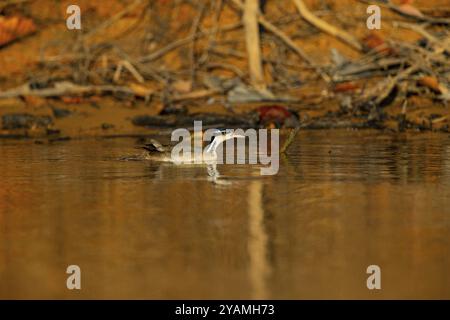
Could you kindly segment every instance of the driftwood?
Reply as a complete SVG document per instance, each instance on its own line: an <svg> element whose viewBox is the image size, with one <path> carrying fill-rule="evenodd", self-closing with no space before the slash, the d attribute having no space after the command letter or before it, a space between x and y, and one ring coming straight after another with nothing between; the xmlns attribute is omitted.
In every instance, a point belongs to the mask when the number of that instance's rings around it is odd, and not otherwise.
<svg viewBox="0 0 450 320"><path fill-rule="evenodd" d="M251 82L254 88L260 91L266 91L267 87L265 81L262 62L258 19L259 11L259 0L246 0L244 10L243 20L245 29L245 35L248 58L249 70Z"/></svg>

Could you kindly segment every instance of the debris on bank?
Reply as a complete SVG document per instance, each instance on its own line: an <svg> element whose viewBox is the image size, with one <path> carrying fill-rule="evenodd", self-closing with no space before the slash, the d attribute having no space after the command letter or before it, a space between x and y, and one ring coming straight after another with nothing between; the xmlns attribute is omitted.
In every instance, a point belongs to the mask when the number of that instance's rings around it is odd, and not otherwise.
<svg viewBox="0 0 450 320"><path fill-rule="evenodd" d="M83 30L70 32L58 24L66 38L48 39L35 54L34 64L24 72L23 81L12 85L0 76L0 98L24 102L33 97L44 100L41 107L32 109L31 113L49 109L52 115L49 119L30 114L2 114L2 130L28 129L79 121L73 114L90 114L85 105L94 105L106 114L109 110L100 107L105 99L114 100L130 113L121 120L139 128L192 126L194 120L202 120L204 124L241 127L298 127L308 129L347 128L371 128L401 131L409 129L449 131L450 69L450 19L448 11L434 10L433 1L379 1L345 0L341 2L292 0L288 1L227 0L221 1L155 1L135 0L123 2L110 1L115 13L100 20L94 15L100 11L96 4L89 4ZM20 49L21 42L32 42L37 30L49 28L33 11L33 4L26 1L0 7L0 48L0 56L15 54L12 44ZM383 31L370 31L365 26L366 9L369 4L379 5L383 11ZM99 119L96 133L120 131L121 124ZM66 105L74 106L76 112L65 109ZM352 5L352 13L341 9ZM53 2L41 1L42 7Z"/></svg>
<svg viewBox="0 0 450 320"><path fill-rule="evenodd" d="M31 34L35 33L37 30L34 22L30 19L21 16L17 16L5 17L0 16L0 48Z"/></svg>
<svg viewBox="0 0 450 320"><path fill-rule="evenodd" d="M1 117L2 119L2 129L6 130L23 129L44 128L48 128L53 122L51 117L47 116L38 116L30 114L6 114Z"/></svg>

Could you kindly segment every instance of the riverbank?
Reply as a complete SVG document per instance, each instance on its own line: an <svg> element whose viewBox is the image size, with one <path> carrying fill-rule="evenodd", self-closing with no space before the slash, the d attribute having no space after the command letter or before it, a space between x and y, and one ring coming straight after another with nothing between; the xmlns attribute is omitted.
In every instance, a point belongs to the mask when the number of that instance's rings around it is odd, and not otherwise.
<svg viewBox="0 0 450 320"><path fill-rule="evenodd" d="M303 129L326 129L337 128L362 129L371 128L396 132L407 130L449 132L450 116L448 106L449 95L448 46L448 24L442 22L450 13L446 0L414 1L414 9L421 11L422 18L407 13L399 14L400 2L395 0L393 9L382 5L382 29L375 31L368 30L366 24L368 4L363 1L304 1L311 14L354 39L353 45L322 30L291 2L268 1L261 9L266 20L260 29L262 70L264 74L264 89L256 88L249 62L253 53L246 48L247 38L238 1L225 1L217 8L212 0L198 7L181 0L178 5L163 0L147 3L143 1L79 1L82 15L83 30L68 30L65 23L68 1L43 0L20 2L14 5L0 6L0 54L0 138L22 138L59 139L140 135L192 125L194 120L203 120L213 126L268 127L292 127L292 123L286 124L283 117L296 116L296 124ZM8 24L4 21L14 21L24 36L9 41L1 31ZM274 119L261 119L267 111L278 113ZM421 23L426 20L428 24L424 30Z"/></svg>
<svg viewBox="0 0 450 320"><path fill-rule="evenodd" d="M163 132L168 132L179 127L192 128L194 120L204 120L207 113L210 127L227 127L227 124L222 121L225 116L233 121L245 119L254 114L261 108L261 104L233 106L231 110L221 105L198 106L194 105L183 115L173 115L161 116L151 107L142 103L119 103L107 98L95 101L72 104L42 99L25 100L9 102L0 100L0 119L2 119L2 128L0 132L0 138L23 138L57 140L63 139L97 137L143 136ZM290 105L290 109L296 111L299 116L299 125L303 130L314 129L353 129L357 130L374 129L391 132L413 131L415 132L430 131L449 132L448 122L449 110L444 106L437 104L424 107L419 98L415 104L410 101L408 115L403 115L401 105L391 106L385 109L383 119L379 121L369 121L365 119L341 114L339 106L331 100L327 105ZM176 117L186 119L183 125L176 126L166 125L161 120L161 125L146 126L135 125L133 120L142 117L156 117L170 120ZM230 127L250 127L246 125L234 125L232 121Z"/></svg>

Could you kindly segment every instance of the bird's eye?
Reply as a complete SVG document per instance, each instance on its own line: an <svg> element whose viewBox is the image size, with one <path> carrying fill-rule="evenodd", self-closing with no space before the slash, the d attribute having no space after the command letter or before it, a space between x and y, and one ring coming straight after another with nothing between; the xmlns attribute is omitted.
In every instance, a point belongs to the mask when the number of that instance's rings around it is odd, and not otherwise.
<svg viewBox="0 0 450 320"><path fill-rule="evenodd" d="M215 134L217 135L213 135L211 139L211 143L217 140L217 137L220 135Z"/></svg>
<svg viewBox="0 0 450 320"><path fill-rule="evenodd" d="M217 137L222 135L222 131L218 129L216 130L215 130L213 135L211 139L211 143L214 142L214 141Z"/></svg>

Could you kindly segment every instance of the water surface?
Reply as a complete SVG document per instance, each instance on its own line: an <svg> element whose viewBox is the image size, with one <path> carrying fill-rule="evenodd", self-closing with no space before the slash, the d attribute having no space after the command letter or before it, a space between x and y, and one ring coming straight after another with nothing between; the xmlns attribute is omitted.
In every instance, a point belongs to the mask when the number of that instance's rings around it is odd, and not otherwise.
<svg viewBox="0 0 450 320"><path fill-rule="evenodd" d="M134 153L135 139L83 140L40 145L24 141L0 140L0 298L231 298L273 298L277 299L332 298L450 298L450 137L444 134L387 134L369 131L311 131L301 133L286 158L281 158L279 175L262 177L257 168L247 165L220 165L219 170L222 175L221 183L213 183L202 166L177 166L146 161L118 161L120 157ZM66 267L73 264L80 265L82 272L82 291L69 291L66 287ZM366 267L373 264L380 265L382 272L382 291L369 291L366 286Z"/></svg>

